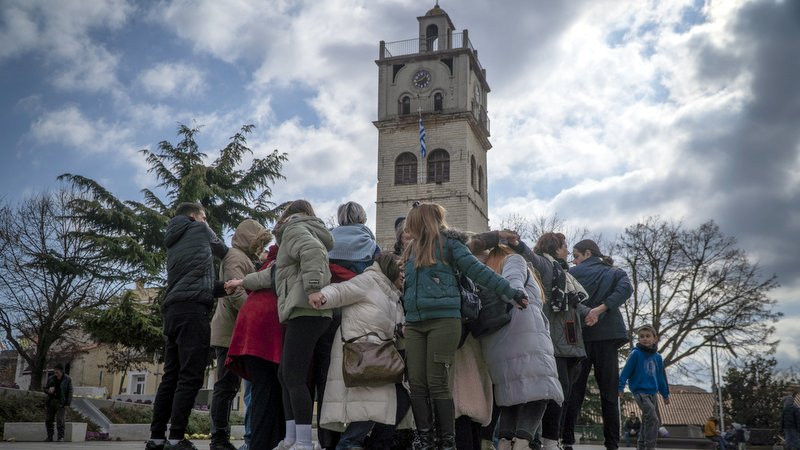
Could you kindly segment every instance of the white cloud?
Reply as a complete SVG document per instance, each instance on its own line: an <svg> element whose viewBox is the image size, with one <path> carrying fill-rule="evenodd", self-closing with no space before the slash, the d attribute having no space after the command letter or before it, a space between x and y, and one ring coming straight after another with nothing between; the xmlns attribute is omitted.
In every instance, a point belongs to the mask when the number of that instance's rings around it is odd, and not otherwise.
<svg viewBox="0 0 800 450"><path fill-rule="evenodd" d="M34 121L29 132L38 144L62 144L76 149L85 154L93 154L120 150L121 146L125 146L133 139L133 130L114 124L110 124L101 119L97 120L92 120L86 117L75 105L56 110L46 112Z"/></svg>
<svg viewBox="0 0 800 450"><path fill-rule="evenodd" d="M146 91L155 96L187 96L202 93L206 87L203 71L193 66L183 63L160 63L142 72L138 78L138 82Z"/></svg>
<svg viewBox="0 0 800 450"><path fill-rule="evenodd" d="M101 30L112 31L119 29L135 9L124 0L112 0L101 2L85 2L77 0L69 0L54 2L19 0L4 1L0 10L0 39L3 43L0 53L0 65L7 64L9 59L31 51L42 55L50 66L49 79L59 89L93 92L106 91L116 91L120 89L116 75L119 57L91 38L90 33Z"/></svg>

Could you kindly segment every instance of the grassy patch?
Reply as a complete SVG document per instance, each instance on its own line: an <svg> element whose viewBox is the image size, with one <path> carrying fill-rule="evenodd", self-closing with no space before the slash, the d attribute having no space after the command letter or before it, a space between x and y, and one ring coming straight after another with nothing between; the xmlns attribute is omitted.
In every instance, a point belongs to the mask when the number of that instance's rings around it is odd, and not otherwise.
<svg viewBox="0 0 800 450"><path fill-rule="evenodd" d="M114 424L151 424L153 411L152 408L141 407L129 407L118 405L111 407L106 407L100 408L101 412ZM189 434L208 434L210 431L210 415L193 411L192 410L186 432ZM231 425L243 425L244 421L242 416L232 413L231 416Z"/></svg>
<svg viewBox="0 0 800 450"><path fill-rule="evenodd" d="M46 398L37 396L19 397L8 395L2 395L0 398L0 441L3 437L3 430L5 422L44 422L46 419ZM99 431L99 427L85 417L70 408L66 408L66 422L83 422L87 423L87 431ZM43 427L42 432L44 437L45 431Z"/></svg>

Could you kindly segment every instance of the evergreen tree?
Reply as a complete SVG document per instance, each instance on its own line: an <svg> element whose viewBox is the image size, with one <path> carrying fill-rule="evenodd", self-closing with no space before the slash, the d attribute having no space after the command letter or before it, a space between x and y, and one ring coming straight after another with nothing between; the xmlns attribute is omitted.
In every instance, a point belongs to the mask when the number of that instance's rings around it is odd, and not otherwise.
<svg viewBox="0 0 800 450"><path fill-rule="evenodd" d="M777 363L774 357L756 356L746 361L741 367L730 367L723 377L723 386L722 393L724 400L724 410L726 417L726 423L735 422L746 425L750 428L761 428L778 429L778 421L782 405L782 399L789 387L785 381L776 379L775 367Z"/></svg>
<svg viewBox="0 0 800 450"><path fill-rule="evenodd" d="M122 373L124 378L129 370L144 370L147 365L157 360L163 344L161 317L159 311L160 301L149 301L141 290L129 290L110 304L108 308L89 312L84 321L84 330L97 342L110 346L106 363L102 367L112 373Z"/></svg>
<svg viewBox="0 0 800 450"><path fill-rule="evenodd" d="M138 268L138 273L131 273L131 279L159 280L162 274L165 256L163 242L166 225L181 202L198 202L206 209L209 225L218 235L235 228L243 219L251 218L263 223L274 219L276 215L275 206L270 200L272 194L271 187L276 180L282 179L281 169L288 156L276 150L264 158L255 158L247 170L239 168L245 155L253 152L247 146L246 136L252 132L254 125L245 125L231 138L227 146L219 151L218 157L209 164L203 163L207 155L199 150L195 137L199 130L181 124L178 128L179 142L174 145L167 141L159 142L158 151L141 150L151 172L155 174L159 184L153 189L142 189L143 201L121 200L96 181L76 174L62 174L58 179L67 181L89 195L75 200L71 206L79 218L91 224L92 231L85 236L109 257ZM156 193L163 192L163 198Z"/></svg>

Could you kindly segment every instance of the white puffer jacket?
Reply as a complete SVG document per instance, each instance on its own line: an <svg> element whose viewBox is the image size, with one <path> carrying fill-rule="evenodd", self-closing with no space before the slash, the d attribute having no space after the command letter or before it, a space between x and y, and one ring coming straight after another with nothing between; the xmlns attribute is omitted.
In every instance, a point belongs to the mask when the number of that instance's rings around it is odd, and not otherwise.
<svg viewBox="0 0 800 450"><path fill-rule="evenodd" d="M326 300L322 308L342 308L342 317L341 326L334 339L320 419L320 426L336 431L342 431L346 425L352 422L369 420L385 424L395 424L397 404L395 384L376 387L347 388L344 383L342 369L342 335L348 340L374 331L385 339L394 338L395 326L403 321L403 313L399 291L381 271L378 264L375 263L361 274L345 282L328 285L321 290ZM380 342L375 336L366 336L363 340Z"/></svg>
<svg viewBox="0 0 800 450"><path fill-rule="evenodd" d="M561 405L563 398L563 394L558 377L554 354L554 350L549 331L549 324L543 312L542 292L533 276L528 276L529 270L522 256L514 254L507 257L504 262L502 274L515 289L525 289L529 299L529 306L523 310L513 308L511 321L500 330L480 338L481 346L493 382L495 399L498 406L511 406L538 400L552 399Z"/></svg>

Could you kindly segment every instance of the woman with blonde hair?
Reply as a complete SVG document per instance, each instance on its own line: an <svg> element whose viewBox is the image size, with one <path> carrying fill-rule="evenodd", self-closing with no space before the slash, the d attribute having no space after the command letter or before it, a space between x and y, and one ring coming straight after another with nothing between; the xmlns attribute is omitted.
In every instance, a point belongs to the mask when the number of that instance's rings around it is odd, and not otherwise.
<svg viewBox="0 0 800 450"><path fill-rule="evenodd" d="M527 305L527 295L520 285L516 290L509 283L475 258L457 234L450 233L445 220L446 210L438 204L422 203L411 209L406 219L405 228L413 239L404 252L405 267L404 304L406 315L406 346L407 366L411 390L411 403L417 428L414 444L415 449L434 449L433 408L438 419L438 431L439 449L454 449L455 410L448 380L449 373L461 335L461 301L458 278L454 268L489 290L513 299L523 308Z"/></svg>
<svg viewBox="0 0 800 450"><path fill-rule="evenodd" d="M544 293L538 275L529 268L524 258L505 245L499 245L489 252L486 263L493 271L501 274L515 289L524 289L529 299L529 306L524 310L511 310L511 321L498 330L480 338L483 352L493 381L495 400L500 409L498 432L501 439L499 449L528 449L550 400L563 403L563 392L559 381L548 322L543 310Z"/></svg>

